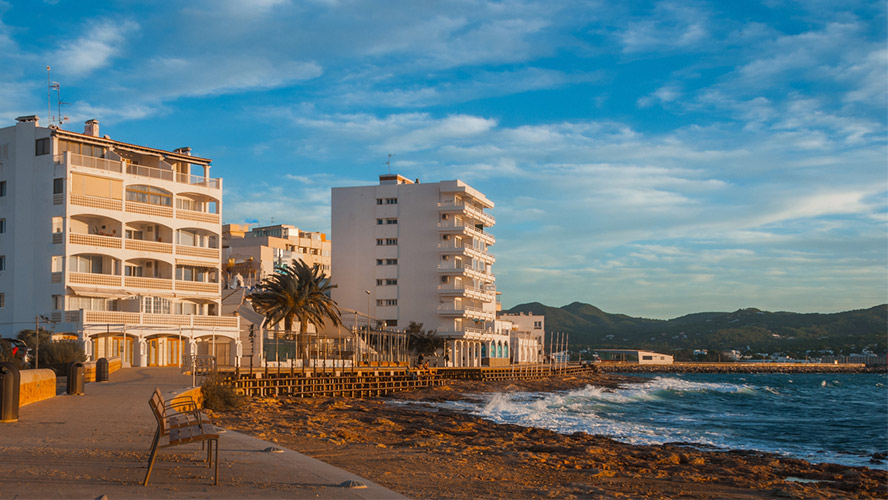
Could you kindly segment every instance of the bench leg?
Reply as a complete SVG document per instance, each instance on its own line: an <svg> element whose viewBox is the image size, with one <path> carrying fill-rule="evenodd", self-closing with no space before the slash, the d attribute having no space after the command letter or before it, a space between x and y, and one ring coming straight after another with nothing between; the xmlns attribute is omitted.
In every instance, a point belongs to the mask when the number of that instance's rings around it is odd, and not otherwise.
<svg viewBox="0 0 888 500"><path fill-rule="evenodd" d="M214 485L218 485L218 472L219 458L218 460L219 445L218 440L215 440L215 451L214 464L215 468L214 475Z"/></svg>
<svg viewBox="0 0 888 500"><path fill-rule="evenodd" d="M207 455L206 459L207 465L208 468L212 466L212 457L213 441L211 440L206 440L202 441L202 442L206 443Z"/></svg>
<svg viewBox="0 0 888 500"><path fill-rule="evenodd" d="M151 450L149 458L148 467L145 478L143 482L143 486L147 486L150 475L152 471L153 465L156 457L157 451L158 440L156 438Z"/></svg>

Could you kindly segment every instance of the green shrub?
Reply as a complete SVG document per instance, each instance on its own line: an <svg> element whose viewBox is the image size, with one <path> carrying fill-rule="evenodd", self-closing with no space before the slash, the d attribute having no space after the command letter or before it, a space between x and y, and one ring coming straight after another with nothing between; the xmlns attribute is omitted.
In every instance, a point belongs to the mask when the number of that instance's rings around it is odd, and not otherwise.
<svg viewBox="0 0 888 500"><path fill-rule="evenodd" d="M203 407L215 411L220 411L236 409L242 406L244 402L243 396L237 393L234 387L226 383L222 376L217 372L213 372L206 377L201 386L201 392L203 400Z"/></svg>

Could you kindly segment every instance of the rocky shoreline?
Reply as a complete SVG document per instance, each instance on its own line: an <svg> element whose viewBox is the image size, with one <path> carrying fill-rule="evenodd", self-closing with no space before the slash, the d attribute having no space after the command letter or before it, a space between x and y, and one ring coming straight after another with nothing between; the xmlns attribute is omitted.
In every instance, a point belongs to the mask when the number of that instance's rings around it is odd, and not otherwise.
<svg viewBox="0 0 888 500"><path fill-rule="evenodd" d="M888 471L832 464L815 464L766 453L746 451L708 451L679 443L651 446L631 445L584 433L562 435L543 429L493 423L471 415L440 409L434 402L464 400L480 392L541 391L567 390L592 385L614 388L633 381L632 377L592 373L545 380L506 382L450 381L447 386L367 399L337 398L252 398L244 408L227 412L209 412L214 423L273 441L359 475L413 498L574 498L627 496L633 498L753 498L777 496L795 498L888 498Z"/></svg>
<svg viewBox="0 0 888 500"><path fill-rule="evenodd" d="M888 372L888 366L868 366L853 364L816 364L786 363L677 363L669 365L643 365L627 363L600 363L595 365L599 371L609 373L884 373Z"/></svg>

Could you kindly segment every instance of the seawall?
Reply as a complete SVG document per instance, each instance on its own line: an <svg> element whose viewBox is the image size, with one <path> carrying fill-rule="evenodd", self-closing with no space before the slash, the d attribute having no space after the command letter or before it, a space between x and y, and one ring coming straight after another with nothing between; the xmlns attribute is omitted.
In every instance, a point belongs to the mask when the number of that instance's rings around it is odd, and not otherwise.
<svg viewBox="0 0 888 500"><path fill-rule="evenodd" d="M596 365L601 372L642 373L884 373L888 372L888 366L868 366L861 364L767 363L676 363L669 365L658 365L648 364L644 365L625 363L611 363L605 362Z"/></svg>

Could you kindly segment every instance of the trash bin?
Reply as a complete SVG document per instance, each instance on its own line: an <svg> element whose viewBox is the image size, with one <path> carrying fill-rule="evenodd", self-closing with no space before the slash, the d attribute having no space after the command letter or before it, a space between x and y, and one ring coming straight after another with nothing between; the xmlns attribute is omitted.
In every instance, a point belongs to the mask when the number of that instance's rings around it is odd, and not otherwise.
<svg viewBox="0 0 888 500"><path fill-rule="evenodd" d="M0 422L17 422L19 414L19 405L20 375L19 371L12 363L2 362L0 365Z"/></svg>
<svg viewBox="0 0 888 500"><path fill-rule="evenodd" d="M83 363L79 362L74 362L69 364L67 372L67 394L72 395L84 395L84 375L85 371Z"/></svg>
<svg viewBox="0 0 888 500"><path fill-rule="evenodd" d="M109 361L105 358L99 358L96 363L96 382L109 382Z"/></svg>

